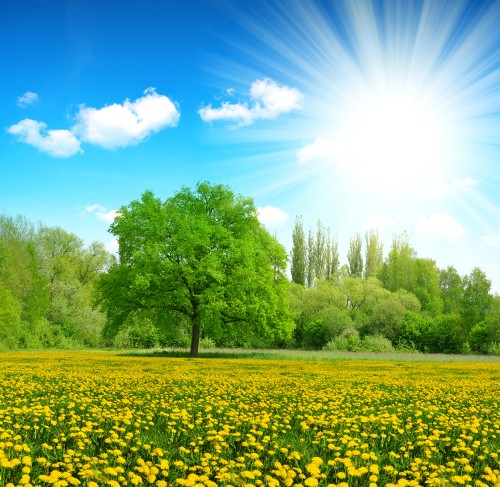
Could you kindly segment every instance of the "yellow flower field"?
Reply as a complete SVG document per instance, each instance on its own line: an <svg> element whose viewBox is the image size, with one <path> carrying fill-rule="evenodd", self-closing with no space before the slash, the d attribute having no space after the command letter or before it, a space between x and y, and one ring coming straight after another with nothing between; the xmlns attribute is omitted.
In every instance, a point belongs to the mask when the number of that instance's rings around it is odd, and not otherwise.
<svg viewBox="0 0 500 487"><path fill-rule="evenodd" d="M31 486L185 486L353 486L500 486L500 363L428 363L361 361L314 361L231 359L187 359L122 356L106 352L18 352L0 353L0 487Z"/></svg>

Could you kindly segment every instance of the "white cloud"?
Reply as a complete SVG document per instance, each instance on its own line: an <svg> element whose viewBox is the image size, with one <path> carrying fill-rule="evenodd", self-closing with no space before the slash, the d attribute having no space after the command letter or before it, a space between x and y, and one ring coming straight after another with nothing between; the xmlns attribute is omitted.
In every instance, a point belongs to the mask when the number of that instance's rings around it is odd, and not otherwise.
<svg viewBox="0 0 500 487"><path fill-rule="evenodd" d="M227 102L223 102L220 108L212 108L211 105L201 108L198 112L204 122L210 122L218 120L228 120L237 122L237 126L241 126L250 125L255 120L251 109L249 109L247 104L234 104Z"/></svg>
<svg viewBox="0 0 500 487"><path fill-rule="evenodd" d="M423 216L419 217L417 224L417 231L424 233L429 233L448 238L461 238L465 233L464 227L451 215L444 213L432 213L429 217Z"/></svg>
<svg viewBox="0 0 500 487"><path fill-rule="evenodd" d="M17 105L22 108L24 108L35 103L39 100L39 96L36 92L27 91L22 95L18 97L17 101Z"/></svg>
<svg viewBox="0 0 500 487"><path fill-rule="evenodd" d="M111 210L107 211L100 211L96 212L96 217L100 220L106 222L110 224L115 220L116 216L120 214L120 212L116 210Z"/></svg>
<svg viewBox="0 0 500 487"><path fill-rule="evenodd" d="M35 147L41 151L55 157L59 157L63 158L70 157L82 151L80 147L80 142L71 131L65 130L47 130L47 124L29 119L25 119L7 128L7 132L17 137L19 141Z"/></svg>
<svg viewBox="0 0 500 487"><path fill-rule="evenodd" d="M478 184L478 181L470 177L460 178L462 179L456 178L447 182L443 181L442 177L436 176L434 179L430 178L427 183L424 193L424 197L429 198L439 198L453 196L467 191Z"/></svg>
<svg viewBox="0 0 500 487"><path fill-rule="evenodd" d="M296 153L298 164L304 164L311 161L316 160L322 160L327 159L335 155L335 144L331 140L321 137L317 137L314 142L303 147Z"/></svg>
<svg viewBox="0 0 500 487"><path fill-rule="evenodd" d="M104 210L105 212L105 208L98 204L93 204L95 205L89 205L85 207L83 213L82 211L81 216L85 215L87 213L92 213L97 210L103 211Z"/></svg>
<svg viewBox="0 0 500 487"><path fill-rule="evenodd" d="M267 226L273 226L271 227L279 226L286 222L290 216L279 208L270 206L260 207L257 208L258 218L261 223Z"/></svg>
<svg viewBox="0 0 500 487"><path fill-rule="evenodd" d="M154 88L149 88L144 91L144 96L132 102L127 99L123 104L112 104L99 109L82 106L76 117L77 122L72 131L79 136L81 140L108 149L113 149L138 144L148 136L159 131L164 128L176 126L179 120L180 115L174 103L166 96L157 94Z"/></svg>
<svg viewBox="0 0 500 487"><path fill-rule="evenodd" d="M110 224L115 220L116 216L121 213L117 210L108 210L103 206L99 204L95 204L86 206L81 215L89 214L93 214L100 220Z"/></svg>
<svg viewBox="0 0 500 487"><path fill-rule="evenodd" d="M113 239L105 243L105 249L109 252L114 254L118 254L119 248L119 246L117 238L113 238Z"/></svg>
<svg viewBox="0 0 500 487"><path fill-rule="evenodd" d="M496 234L484 235L481 237L484 243L491 247L500 247L500 228Z"/></svg>
<svg viewBox="0 0 500 487"><path fill-rule="evenodd" d="M265 78L266 79L257 80L251 84L250 93L250 104L246 102L235 103L225 102L218 108L213 108L210 104L200 109L198 113L201 118L204 122L211 122L219 120L224 120L234 122L236 127L249 125L260 119L273 119L284 113L288 113L295 109L300 109L303 97L298 89L289 87L284 85L279 85L271 79ZM234 95L234 91L232 90L227 94Z"/></svg>
<svg viewBox="0 0 500 487"><path fill-rule="evenodd" d="M383 230L389 228L395 224L395 220L394 220L386 214L377 214L369 217L364 226L369 229L376 229Z"/></svg>

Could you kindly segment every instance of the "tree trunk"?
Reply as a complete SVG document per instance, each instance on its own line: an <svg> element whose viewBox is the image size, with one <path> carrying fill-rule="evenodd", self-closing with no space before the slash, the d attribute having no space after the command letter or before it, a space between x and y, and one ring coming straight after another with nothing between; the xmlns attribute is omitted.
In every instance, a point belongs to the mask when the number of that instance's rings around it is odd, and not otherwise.
<svg viewBox="0 0 500 487"><path fill-rule="evenodd" d="M196 319L193 324L192 331L191 344L190 353L190 357L198 357L199 353L200 328L200 324Z"/></svg>

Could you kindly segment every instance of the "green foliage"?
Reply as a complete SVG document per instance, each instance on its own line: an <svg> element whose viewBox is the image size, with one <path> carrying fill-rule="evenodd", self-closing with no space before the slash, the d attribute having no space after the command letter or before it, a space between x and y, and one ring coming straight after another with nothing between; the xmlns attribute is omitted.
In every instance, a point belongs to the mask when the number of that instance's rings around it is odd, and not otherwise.
<svg viewBox="0 0 500 487"><path fill-rule="evenodd" d="M325 274L325 278L328 280L333 280L338 278L339 274L339 263L338 242L335 237L331 238L328 230L328 233L326 247Z"/></svg>
<svg viewBox="0 0 500 487"><path fill-rule="evenodd" d="M441 297L440 279L438 269L434 260L430 259L415 258L415 287L412 291L416 296L420 302L421 307L423 311L432 316L436 316L442 313L443 309L443 301Z"/></svg>
<svg viewBox="0 0 500 487"><path fill-rule="evenodd" d="M469 340L473 351L481 353L491 354L490 351L495 348L495 344L500 343L500 297L498 296L492 299L492 303L484 321L475 324L471 330L469 336Z"/></svg>
<svg viewBox="0 0 500 487"><path fill-rule="evenodd" d="M305 234L303 227L302 217L297 215L294 228L292 235L291 268L291 276L293 282L304 286L306 282L307 249L306 245Z"/></svg>
<svg viewBox="0 0 500 487"><path fill-rule="evenodd" d="M327 261L327 235L325 229L320 220L318 220L317 225L316 237L314 243L313 247L314 257L313 261L314 263L314 275L316 279L324 279L327 271L326 267Z"/></svg>
<svg viewBox="0 0 500 487"><path fill-rule="evenodd" d="M285 339L290 336L293 326L287 311L287 281L285 277L286 254L284 249L259 223L253 201L233 194L226 186L199 183L194 191L184 187L172 197L163 202L149 191L123 209L110 230L119 240L119 261L100 279L98 287L98 303L106 312L109 320L108 333L115 333L126 321L130 314L139 310L146 311L155 324L159 324L159 318L166 310L187 320L191 327L191 355L197 355L202 330L214 338L224 334L241 340L255 334L272 341ZM168 325L175 326L175 321L171 320Z"/></svg>
<svg viewBox="0 0 500 487"><path fill-rule="evenodd" d="M490 293L491 283L483 272L478 268L474 268L470 274L464 277L463 281L464 285L463 293L460 302L460 314L466 326L467 330L471 330L474 325L482 321L484 321L493 304L493 298Z"/></svg>
<svg viewBox="0 0 500 487"><path fill-rule="evenodd" d="M296 324L295 335L296 346L307 349L320 349L332 338L340 333L346 327L353 323L345 306L345 297L340 289L332 281L318 280L315 287L307 288L291 284L289 301L292 315Z"/></svg>
<svg viewBox="0 0 500 487"><path fill-rule="evenodd" d="M358 331L351 327L345 329L340 335L330 341L325 345L324 350L333 351L366 352L393 352L395 351L390 340L383 336L378 334L365 336L361 339Z"/></svg>
<svg viewBox="0 0 500 487"><path fill-rule="evenodd" d="M115 336L112 345L118 348L137 348L144 349L158 347L158 331L154 324L150 319L139 312L129 315L128 319Z"/></svg>
<svg viewBox="0 0 500 487"><path fill-rule="evenodd" d="M306 283L307 287L313 286L316 277L315 274L315 270L317 266L316 258L315 245L315 240L314 235L311 229L309 231L307 243L307 256L306 279Z"/></svg>
<svg viewBox="0 0 500 487"><path fill-rule="evenodd" d="M297 216L295 225L292 233L291 272L292 282L300 284L304 286L310 287L314 286L317 280L332 280L338 278L339 270L338 243L336 239L331 237L329 228L325 228L320 220L317 221L316 231L309 229L307 241L301 216Z"/></svg>
<svg viewBox="0 0 500 487"><path fill-rule="evenodd" d="M407 291L403 289L399 289L393 293L393 297L402 304L407 311L418 312L421 308L421 304L417 296L412 293Z"/></svg>
<svg viewBox="0 0 500 487"><path fill-rule="evenodd" d="M489 355L500 355L500 342L492 342L488 344L488 346L486 352Z"/></svg>
<svg viewBox="0 0 500 487"><path fill-rule="evenodd" d="M357 351L372 352L393 352L395 351L390 340L384 336L377 334L373 335L368 335L363 338Z"/></svg>
<svg viewBox="0 0 500 487"><path fill-rule="evenodd" d="M18 342L20 331L20 324L21 304L12 294L10 290L3 287L0 282L0 344L8 348L16 348Z"/></svg>
<svg viewBox="0 0 500 487"><path fill-rule="evenodd" d="M439 270L439 283L441 291L441 295L443 302L443 308L442 312L445 314L451 314L458 313L460 308L460 304L463 294L463 286L462 279L456 270L453 266L449 266L444 270Z"/></svg>
<svg viewBox="0 0 500 487"><path fill-rule="evenodd" d="M364 279L345 276L340 283L340 288L343 292L345 296L348 309L350 310L354 319L360 320L360 315L372 315L373 308L378 301L391 295L390 292L382 287L380 282L375 278Z"/></svg>
<svg viewBox="0 0 500 487"><path fill-rule="evenodd" d="M397 297L392 296L379 301L374 305L372 314L368 319L362 329L362 333L365 335L372 334L379 334L389 339L395 339L395 338L399 332L403 322L403 317L406 311L405 307Z"/></svg>
<svg viewBox="0 0 500 487"><path fill-rule="evenodd" d="M427 342L427 338L426 334L430 327L431 318L414 311L406 311L403 317L403 321L393 340L398 349L414 349L423 352L425 349Z"/></svg>
<svg viewBox="0 0 500 487"><path fill-rule="evenodd" d="M395 237L387 258L383 260L381 243L375 230L365 234L365 263L363 271L362 244L359 233L350 242L347 263L339 270L338 243L319 220L314 231L309 230L307 241L301 216L297 217L292 237L291 267L292 283L285 279L286 254L280 244L264 230L257 220L255 207L250 199L235 195L225 186L202 183L194 190L185 188L164 202L148 192L125 207L111 229L120 241L120 261L110 255L101 243L84 244L80 238L62 229L34 225L22 217L0 216L0 348L62 348L112 346L131 348L164 347L189 347L195 354L198 347L289 348L351 350L372 349L388 340L399 349L441 353L467 353L496 354L500 341L500 298L491 296L491 283L478 267L462 278L453 266L441 271L431 259L419 258L411 246L406 233Z"/></svg>
<svg viewBox="0 0 500 487"><path fill-rule="evenodd" d="M361 340L358 330L351 326L346 328L336 337L332 339L324 346L324 350L333 351L358 351Z"/></svg>
<svg viewBox="0 0 500 487"><path fill-rule="evenodd" d="M363 273L362 241L360 234L356 234L354 238L350 240L350 243L347 257L349 265L349 277L357 277L361 278Z"/></svg>
<svg viewBox="0 0 500 487"><path fill-rule="evenodd" d="M380 241L377 230L372 230L365 234L365 242L366 246L365 253L365 264L364 277L366 278L375 277L380 269L382 265L383 261L383 247Z"/></svg>
<svg viewBox="0 0 500 487"><path fill-rule="evenodd" d="M428 327L424 332L424 339L422 340L425 352L436 353L452 353L456 354L460 353L463 348L464 344L467 340L467 329L460 315L456 314L452 315L441 315L432 319L428 323Z"/></svg>
<svg viewBox="0 0 500 487"><path fill-rule="evenodd" d="M207 350L208 349L214 349L216 348L216 344L215 341L208 337L205 337L200 340L200 348L203 349Z"/></svg>
<svg viewBox="0 0 500 487"><path fill-rule="evenodd" d="M403 289L412 292L415 287L415 279L416 281L414 260L416 256L414 249L410 245L408 235L406 232L401 235L393 239L392 247L386 259L379 272L378 276L385 288L391 291L395 291L399 289Z"/></svg>
<svg viewBox="0 0 500 487"><path fill-rule="evenodd" d="M101 331L103 324L103 314L92 308L92 294L96 278L107 266L111 258L102 244L95 243L86 248L78 237L59 228L37 227L21 217L12 218L0 215L0 288L3 302L0 307L5 335L1 340L5 346L27 348L92 346L98 346L101 342Z"/></svg>

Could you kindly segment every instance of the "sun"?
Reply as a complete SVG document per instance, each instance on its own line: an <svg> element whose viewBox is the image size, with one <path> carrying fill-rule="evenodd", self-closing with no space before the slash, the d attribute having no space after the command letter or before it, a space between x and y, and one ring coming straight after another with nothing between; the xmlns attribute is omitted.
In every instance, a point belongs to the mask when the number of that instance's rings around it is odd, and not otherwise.
<svg viewBox="0 0 500 487"><path fill-rule="evenodd" d="M343 119L345 120L337 134L336 153L338 160L343 167L367 181L380 187L402 189L428 178L432 172L438 171L445 158L446 137L442 125L442 117L434 104L416 94L393 91L356 97L356 105L346 108Z"/></svg>

